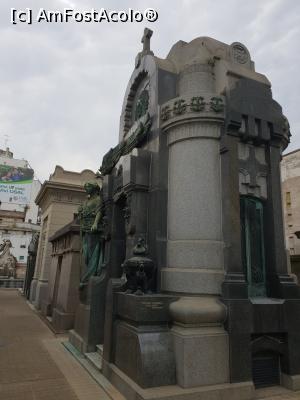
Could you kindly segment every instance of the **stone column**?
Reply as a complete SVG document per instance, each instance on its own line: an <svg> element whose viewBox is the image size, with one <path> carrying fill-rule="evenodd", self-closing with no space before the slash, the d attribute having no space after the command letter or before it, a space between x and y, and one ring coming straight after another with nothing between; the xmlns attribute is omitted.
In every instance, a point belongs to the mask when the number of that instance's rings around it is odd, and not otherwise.
<svg viewBox="0 0 300 400"><path fill-rule="evenodd" d="M49 237L54 233L53 227L51 232L50 229L50 224L52 224L51 215L48 215L46 225L42 227L42 240L39 247L39 257L37 261L38 263L38 280L36 286L36 291L34 303L35 308L39 310L43 307L43 303L46 299L48 295L48 286L49 264L51 263L51 259L52 245L48 241ZM47 315L47 311L43 309L42 310L46 316Z"/></svg>
<svg viewBox="0 0 300 400"><path fill-rule="evenodd" d="M171 305L170 309L174 324L172 330L174 338L177 376L177 383L183 387L191 387L229 382L228 336L223 327L227 309L219 300L222 282L224 280L221 199L220 146L221 127L224 121L225 109L225 99L214 92L214 83L211 65L195 63L185 68L180 77L179 84L179 97L165 104L161 109L162 128L168 136L169 155L168 178L168 224L167 267L162 270L162 291L180 295L179 299Z"/></svg>
<svg viewBox="0 0 300 400"><path fill-rule="evenodd" d="M38 281L36 287L36 294L34 304L36 308L38 310L42 308L43 304L43 302L47 299L48 295L48 286L49 266L51 258L51 245L48 241L49 236L47 236L47 242L45 245L44 251L40 260L40 271ZM43 313L46 315L48 315L46 310L42 309Z"/></svg>
<svg viewBox="0 0 300 400"><path fill-rule="evenodd" d="M34 303L36 298L36 290L40 274L40 266L42 249L43 233L41 229L41 233L39 239L38 247L35 265L34 275L31 283L30 290L30 302Z"/></svg>

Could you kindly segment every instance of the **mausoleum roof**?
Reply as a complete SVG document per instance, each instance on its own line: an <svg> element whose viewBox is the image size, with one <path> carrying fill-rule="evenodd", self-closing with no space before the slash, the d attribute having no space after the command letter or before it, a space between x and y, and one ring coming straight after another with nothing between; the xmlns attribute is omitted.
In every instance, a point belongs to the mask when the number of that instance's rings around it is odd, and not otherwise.
<svg viewBox="0 0 300 400"><path fill-rule="evenodd" d="M155 57L155 61L159 67L173 73L180 73L185 70L190 66L197 64L205 64L216 65L215 73L223 77L229 73L237 76L249 78L271 86L269 80L263 75L255 71L254 63L251 59L251 55L245 45L236 41L230 45L209 37L204 36L196 38L189 42L186 42L181 40L174 44L165 59Z"/></svg>

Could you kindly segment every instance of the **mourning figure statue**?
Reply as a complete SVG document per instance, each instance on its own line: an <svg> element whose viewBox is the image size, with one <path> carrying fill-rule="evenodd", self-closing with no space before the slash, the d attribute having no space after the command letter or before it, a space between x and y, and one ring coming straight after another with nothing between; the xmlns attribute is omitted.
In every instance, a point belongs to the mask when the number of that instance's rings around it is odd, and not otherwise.
<svg viewBox="0 0 300 400"><path fill-rule="evenodd" d="M11 254L10 249L12 246L11 240L5 239L4 238L3 243L0 244L0 276L2 276L10 278L15 278L16 276L16 261L15 257Z"/></svg>
<svg viewBox="0 0 300 400"><path fill-rule="evenodd" d="M87 284L91 276L99 274L100 270L99 264L101 263L102 257L101 225L103 215L102 210L102 193L98 184L93 182L89 182L84 185L84 188L87 194L87 199L79 208L78 213L78 217L80 225L80 229L82 245L83 269L83 273L81 277L80 286L81 291Z"/></svg>

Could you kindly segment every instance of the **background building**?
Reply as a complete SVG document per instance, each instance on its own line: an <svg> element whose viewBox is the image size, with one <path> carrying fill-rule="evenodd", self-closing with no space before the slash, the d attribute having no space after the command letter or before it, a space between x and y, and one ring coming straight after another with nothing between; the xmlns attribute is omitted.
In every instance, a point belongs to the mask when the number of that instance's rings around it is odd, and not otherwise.
<svg viewBox="0 0 300 400"><path fill-rule="evenodd" d="M94 172L86 169L81 172L76 172L64 170L61 166L56 166L54 173L50 175L50 178L44 182L36 198L36 202L39 206L41 210L41 231L38 248L34 276L31 284L30 299L34 304L37 309L41 309L45 315L49 315L49 295L48 291L49 275L51 283L51 276L52 246L48 239L56 233L56 232L67 224L72 222L78 211L79 207L86 198L86 192L83 185L87 182L96 180L96 176Z"/></svg>
<svg viewBox="0 0 300 400"><path fill-rule="evenodd" d="M22 159L15 159L12 152L7 148L4 150L0 149L0 240L9 239L12 244L11 252L17 261L17 277L24 278L28 254L28 247L32 237L33 233L39 231L39 209L34 200L41 186L40 182L34 178L34 172L27 161Z"/></svg>
<svg viewBox="0 0 300 400"><path fill-rule="evenodd" d="M283 156L281 164L282 184L282 190L284 210L285 226L286 245L290 252L292 272L298 276L298 280L300 281L300 148Z"/></svg>

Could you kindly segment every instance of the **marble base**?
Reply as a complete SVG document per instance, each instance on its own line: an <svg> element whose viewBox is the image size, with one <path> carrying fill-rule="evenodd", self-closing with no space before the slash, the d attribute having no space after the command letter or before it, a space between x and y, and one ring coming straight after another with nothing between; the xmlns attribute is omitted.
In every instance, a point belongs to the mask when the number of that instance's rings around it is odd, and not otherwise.
<svg viewBox="0 0 300 400"><path fill-rule="evenodd" d="M42 303L47 300L48 294L48 281L43 281L39 280L36 287L36 294L34 302L34 305L37 310L40 310L41 308Z"/></svg>
<svg viewBox="0 0 300 400"><path fill-rule="evenodd" d="M175 326L170 330L173 336L176 365L177 382L181 387L186 388L208 385L213 385L227 383L229 382L229 344L228 335L222 327L215 326L208 326L193 328Z"/></svg>
<svg viewBox="0 0 300 400"><path fill-rule="evenodd" d="M75 322L74 327L69 333L69 340L76 349L82 353L91 352L95 351L95 346L89 346L89 341L90 319L90 312L91 314L90 306L85 304L80 303L76 312Z"/></svg>
<svg viewBox="0 0 300 400"><path fill-rule="evenodd" d="M73 328L74 324L74 320L75 314L73 313L68 313L61 311L54 307L52 315L52 320L53 328L54 328L56 332L62 332L67 331Z"/></svg>
<svg viewBox="0 0 300 400"><path fill-rule="evenodd" d="M73 329L69 331L69 341L74 348L82 354L86 353L88 352L87 345L84 341L82 337Z"/></svg>
<svg viewBox="0 0 300 400"><path fill-rule="evenodd" d="M102 372L105 376L123 395L128 400L215 400L219 399L226 400L251 400L255 398L255 392L253 382L246 382L230 384L230 383L225 384L213 385L190 388L182 388L177 385L172 385L143 389L132 380L114 365L103 360Z"/></svg>
<svg viewBox="0 0 300 400"><path fill-rule="evenodd" d="M138 384L141 387L145 388L169 385L176 383L175 363L174 359L172 337L167 326L152 325L139 326L135 326L119 320L116 327L115 365Z"/></svg>
<svg viewBox="0 0 300 400"><path fill-rule="evenodd" d="M289 375L282 373L281 374L281 385L290 390L296 391L300 390L300 375Z"/></svg>
<svg viewBox="0 0 300 400"><path fill-rule="evenodd" d="M173 297L160 294L145 294L141 296L128 294L124 293L115 293L113 300L116 319L113 325L114 330L112 337L112 349L111 354L113 355L111 359L118 368L141 387L146 388L176 384L175 362L173 348L173 339L169 328L170 316L169 309L170 303L175 300Z"/></svg>
<svg viewBox="0 0 300 400"><path fill-rule="evenodd" d="M36 298L36 292L38 280L37 279L33 279L31 283L30 290L30 296L29 301L32 303L34 303Z"/></svg>
<svg viewBox="0 0 300 400"><path fill-rule="evenodd" d="M52 312L52 304L47 301L42 301L40 306L40 310L41 314L47 317L47 316L51 316Z"/></svg>

